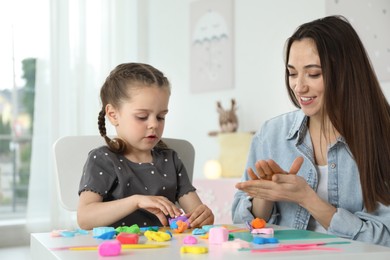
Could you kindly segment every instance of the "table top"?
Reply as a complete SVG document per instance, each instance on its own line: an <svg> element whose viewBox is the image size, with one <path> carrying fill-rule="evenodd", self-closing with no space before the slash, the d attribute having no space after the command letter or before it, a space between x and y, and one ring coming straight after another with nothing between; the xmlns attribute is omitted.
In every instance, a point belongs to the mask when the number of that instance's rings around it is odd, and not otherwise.
<svg viewBox="0 0 390 260"><path fill-rule="evenodd" d="M132 259L144 257L146 259L166 260L179 259L222 259L226 260L235 259L257 259L260 257L263 259L314 259L349 259L358 260L362 259L366 260L370 257L373 259L390 259L390 248L353 241L304 230L294 230L270 225L275 231L274 237L278 238L280 244L274 244L256 245L251 242L251 248L256 249L264 249L274 247L280 245L339 242L346 242L344 243L320 246L321 250L315 249L306 250L266 252L253 252L250 250L240 250L219 245L209 244L207 239L198 238L198 243L194 246L206 246L209 252L205 254L197 254L181 253L180 248L184 245L183 240L186 236L191 235L192 230L177 234L173 233L172 240L164 242L148 241L145 236L140 236L139 241L140 244L164 244L168 246L160 248L138 249L125 249L114 259ZM60 248L87 246L97 246L105 240L93 238L91 232L86 235L77 235L73 237L52 237L50 233L31 233L31 253L32 259L97 259L99 255L97 250L70 250L66 249L58 250ZM249 241L251 237L249 231L244 231L244 226L240 225L225 225L234 237Z"/></svg>

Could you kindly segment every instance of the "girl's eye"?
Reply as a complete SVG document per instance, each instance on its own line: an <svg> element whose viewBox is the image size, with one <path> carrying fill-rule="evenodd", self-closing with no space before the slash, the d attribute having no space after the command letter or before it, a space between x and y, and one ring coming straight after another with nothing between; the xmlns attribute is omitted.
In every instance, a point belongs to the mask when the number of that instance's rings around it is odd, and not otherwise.
<svg viewBox="0 0 390 260"><path fill-rule="evenodd" d="M145 116L137 116L137 119L141 120L142 121L148 120L146 119L149 117Z"/></svg>
<svg viewBox="0 0 390 260"><path fill-rule="evenodd" d="M309 77L313 78L317 78L320 77L321 74L310 74Z"/></svg>
<svg viewBox="0 0 390 260"><path fill-rule="evenodd" d="M166 120L165 119L165 117L162 117L160 116L156 118L160 121Z"/></svg>

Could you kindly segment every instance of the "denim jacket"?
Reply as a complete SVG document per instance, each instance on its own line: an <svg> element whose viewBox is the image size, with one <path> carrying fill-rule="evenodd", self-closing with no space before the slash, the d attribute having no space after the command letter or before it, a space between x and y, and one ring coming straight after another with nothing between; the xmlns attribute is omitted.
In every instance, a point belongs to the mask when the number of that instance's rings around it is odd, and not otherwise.
<svg viewBox="0 0 390 260"><path fill-rule="evenodd" d="M334 215L327 232L337 236L381 245L390 246L390 207L380 204L374 212L368 213L364 207L358 169L344 138L339 137L336 143L328 147L328 202L338 209ZM294 159L299 156L304 156L304 162L297 175L304 178L313 189L317 191L318 181L318 172L315 162L311 140L307 125L308 119L300 109L274 118L264 123L263 127L254 135L250 148L247 164L241 180L246 182L249 178L245 170L250 167L255 170L254 163L261 159L272 159L280 165L282 169L288 170L291 166ZM271 216L268 223L299 229L307 229L310 217L309 211L295 203L287 202L275 202ZM251 198L245 193L239 190L235 193L232 209L233 223L241 223L252 220L254 217L251 212L252 205Z"/></svg>

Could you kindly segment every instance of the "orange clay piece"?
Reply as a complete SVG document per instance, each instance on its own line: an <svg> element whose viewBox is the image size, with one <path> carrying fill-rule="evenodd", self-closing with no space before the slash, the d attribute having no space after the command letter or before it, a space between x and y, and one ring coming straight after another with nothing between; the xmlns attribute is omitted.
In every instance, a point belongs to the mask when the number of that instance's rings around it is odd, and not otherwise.
<svg viewBox="0 0 390 260"><path fill-rule="evenodd" d="M209 234L207 232L206 234L199 237L202 239L208 239L209 238Z"/></svg>
<svg viewBox="0 0 390 260"><path fill-rule="evenodd" d="M256 218L252 220L251 225L254 229L258 229L263 228L266 226L266 221L264 219Z"/></svg>
<svg viewBox="0 0 390 260"><path fill-rule="evenodd" d="M179 219L176 223L178 227L177 229L174 229L174 232L179 233L183 233L186 229L187 231L188 225L187 223L180 220Z"/></svg>

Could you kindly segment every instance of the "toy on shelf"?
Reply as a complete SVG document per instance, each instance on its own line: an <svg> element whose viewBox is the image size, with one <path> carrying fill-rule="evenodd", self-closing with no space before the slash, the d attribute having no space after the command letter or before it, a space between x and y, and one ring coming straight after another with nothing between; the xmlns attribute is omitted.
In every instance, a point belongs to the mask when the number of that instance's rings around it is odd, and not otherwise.
<svg viewBox="0 0 390 260"><path fill-rule="evenodd" d="M220 131L213 131L209 132L210 137L211 136L215 136L219 134L220 133L229 133L236 132L238 128L238 119L236 113L237 108L235 99L231 99L231 106L230 110L225 110L222 106L220 101L217 101L217 111L219 115L219 121Z"/></svg>

